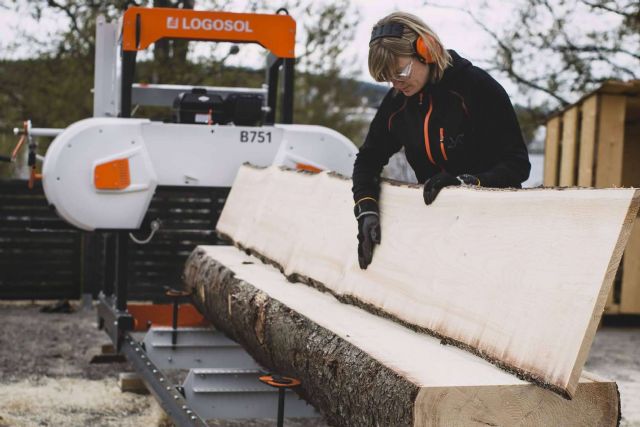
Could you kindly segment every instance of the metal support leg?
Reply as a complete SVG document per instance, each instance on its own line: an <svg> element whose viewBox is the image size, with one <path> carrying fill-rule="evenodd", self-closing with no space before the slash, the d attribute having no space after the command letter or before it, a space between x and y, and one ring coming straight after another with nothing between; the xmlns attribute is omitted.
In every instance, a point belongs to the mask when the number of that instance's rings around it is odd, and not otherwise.
<svg viewBox="0 0 640 427"><path fill-rule="evenodd" d="M289 124L293 123L294 102L293 98L294 82L294 70L295 60L291 58L287 58L283 60L284 76L283 83L284 89L282 111L282 123Z"/></svg>
<svg viewBox="0 0 640 427"><path fill-rule="evenodd" d="M103 239L104 245L104 255L105 259L104 266L104 280L102 286L102 290L98 296L99 304L106 306L102 308L110 307L114 291L116 264L116 255L115 236L110 232L106 232ZM104 329L105 325L105 317L100 314L105 311L98 309L98 329Z"/></svg>
<svg viewBox="0 0 640 427"><path fill-rule="evenodd" d="M289 388L293 389L301 384L301 382L294 378L274 374L272 375L266 375L259 377L260 381L270 386L278 389L278 402L277 425L279 427L283 427L284 417L284 407L285 391Z"/></svg>
<svg viewBox="0 0 640 427"><path fill-rule="evenodd" d="M284 415L285 392L285 388L279 388L278 393L278 404L277 423L277 427L283 427Z"/></svg>
<svg viewBox="0 0 640 427"><path fill-rule="evenodd" d="M116 236L117 240L116 247L117 252L116 265L116 309L119 311L126 311L127 307L128 289L128 232L124 231L119 231Z"/></svg>
<svg viewBox="0 0 640 427"><path fill-rule="evenodd" d="M173 306L172 327L172 345L175 349L175 346L177 342L177 337L178 317L178 313L179 305L178 298L175 298L173 302Z"/></svg>
<svg viewBox="0 0 640 427"><path fill-rule="evenodd" d="M104 243L105 241L105 255L103 293L106 297L111 297L114 292L115 275L116 265L116 255L115 236L111 233L105 233Z"/></svg>
<svg viewBox="0 0 640 427"><path fill-rule="evenodd" d="M180 302L180 298L189 297L192 293L189 291L182 291L174 289L168 288L165 295L172 299L173 303L172 326L172 335L171 339L172 347L174 350L177 343L178 327L179 306Z"/></svg>
<svg viewBox="0 0 640 427"><path fill-rule="evenodd" d="M134 319L127 311L127 291L128 283L127 279L128 267L127 257L128 231L122 231L108 235L106 246L107 261L106 266L106 277L104 285L104 292L98 296L98 323L100 328L104 328L112 340L117 352L121 351L122 342L126 332L132 330L134 326ZM115 278L115 296L113 293L114 287Z"/></svg>

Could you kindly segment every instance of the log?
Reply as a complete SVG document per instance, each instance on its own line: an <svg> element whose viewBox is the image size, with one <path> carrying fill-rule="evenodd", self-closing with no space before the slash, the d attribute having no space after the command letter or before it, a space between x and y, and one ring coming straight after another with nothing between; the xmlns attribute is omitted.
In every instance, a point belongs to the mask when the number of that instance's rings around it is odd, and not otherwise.
<svg viewBox="0 0 640 427"><path fill-rule="evenodd" d="M616 384L584 372L580 379L573 400L566 400L552 392L520 380L489 363L453 346L441 345L440 341L353 306L341 303L331 295L299 283L290 282L275 268L231 246L197 247L187 261L184 274L185 287L193 291L195 304L212 324L238 342L265 368L302 380L298 393L321 412L332 426L456 426L491 425L546 426L557 425L586 426L617 426L620 418L619 397Z"/></svg>
<svg viewBox="0 0 640 427"><path fill-rule="evenodd" d="M344 302L351 303L415 329L440 338L480 356L506 370L569 398L573 397L635 216L640 198L636 189L566 189L498 190L463 187L445 188L430 207L423 204L421 186L382 184L381 195L382 244L377 246L372 263L366 271L359 270L356 253L356 222L352 215L351 182L335 175L299 173L275 168L259 169L246 166L240 169L216 228L238 245L280 268L292 280L298 280L329 292Z"/></svg>

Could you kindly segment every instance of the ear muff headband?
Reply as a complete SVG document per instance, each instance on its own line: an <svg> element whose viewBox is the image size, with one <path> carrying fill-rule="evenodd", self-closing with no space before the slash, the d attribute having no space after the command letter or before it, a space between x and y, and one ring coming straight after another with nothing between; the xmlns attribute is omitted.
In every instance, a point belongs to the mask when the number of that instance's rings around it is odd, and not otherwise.
<svg viewBox="0 0 640 427"><path fill-rule="evenodd" d="M370 44L375 40L387 37L402 38L405 28L405 24L394 22L376 26L373 27L371 35ZM431 53L424 41L422 37L418 36L412 45L415 54L427 63L431 63L435 62Z"/></svg>

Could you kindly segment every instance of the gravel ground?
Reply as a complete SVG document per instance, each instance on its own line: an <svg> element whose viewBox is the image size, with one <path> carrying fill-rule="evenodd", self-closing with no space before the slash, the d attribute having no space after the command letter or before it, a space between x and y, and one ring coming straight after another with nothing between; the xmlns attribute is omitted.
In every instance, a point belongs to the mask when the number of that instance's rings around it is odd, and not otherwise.
<svg viewBox="0 0 640 427"><path fill-rule="evenodd" d="M0 427L65 426L125 427L142 426L171 427L170 423L152 396L120 392L117 383L118 373L132 370L127 363L93 365L88 363L92 356L100 353L101 345L110 343L106 334L95 327L95 310L82 310L69 314L39 312L43 304L23 303L0 303L0 420ZM602 328L597 334L586 367L590 371L618 383L622 402L622 427L640 427L640 328ZM210 420L209 425L223 427L265 427L275 425L275 420L260 420L233 422ZM290 427L327 427L322 420L292 420L284 424Z"/></svg>
<svg viewBox="0 0 640 427"><path fill-rule="evenodd" d="M102 426L106 427L127 426L156 426L169 425L160 407L150 395L141 395L121 392L117 384L118 372L132 371L127 363L102 364L88 364L91 357L101 352L101 345L110 343L106 334L95 327L96 319L94 310L80 311L70 314L40 312L41 304L10 303L0 304L0 427L65 426Z"/></svg>
<svg viewBox="0 0 640 427"><path fill-rule="evenodd" d="M106 334L96 328L96 310L79 310L70 314L40 312L40 308L48 303L0 303L0 404L0 427L34 427L39 426L90 427L169 427L173 425L152 396L121 392L117 384L117 377L120 372L132 372L132 367L128 363L88 364L93 355L100 354L102 345L111 343ZM207 420L211 427L270 427L276 424L275 419L233 421ZM324 420L295 419L285 419L285 427L328 427Z"/></svg>

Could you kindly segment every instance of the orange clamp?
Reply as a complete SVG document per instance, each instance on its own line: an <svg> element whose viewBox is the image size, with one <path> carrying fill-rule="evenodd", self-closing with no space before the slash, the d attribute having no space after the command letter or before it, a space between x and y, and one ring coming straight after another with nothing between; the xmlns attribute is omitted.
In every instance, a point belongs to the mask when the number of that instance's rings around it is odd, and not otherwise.
<svg viewBox="0 0 640 427"><path fill-rule="evenodd" d="M276 375L266 375L258 377L260 381L266 384L276 388L291 388L299 386L301 384L300 380L294 378Z"/></svg>

